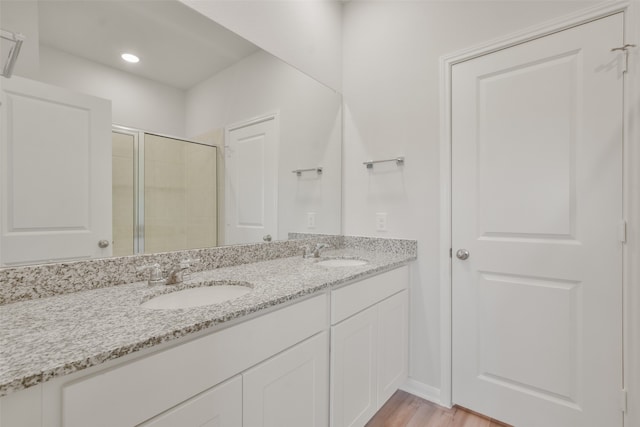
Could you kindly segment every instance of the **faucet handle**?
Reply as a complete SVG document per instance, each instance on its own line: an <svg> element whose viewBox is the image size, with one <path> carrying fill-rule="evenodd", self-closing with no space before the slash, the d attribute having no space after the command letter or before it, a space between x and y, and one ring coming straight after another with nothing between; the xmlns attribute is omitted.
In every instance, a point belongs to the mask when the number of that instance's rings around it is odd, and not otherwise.
<svg viewBox="0 0 640 427"><path fill-rule="evenodd" d="M200 262L201 260L202 259L198 259L188 258L189 259L184 259L179 262L179 266L182 271L182 281L187 281L191 279L191 271L189 271L190 267Z"/></svg>
<svg viewBox="0 0 640 427"><path fill-rule="evenodd" d="M201 260L202 259L198 259L189 258L181 260L179 264L181 268L188 268L195 264L200 262Z"/></svg>
<svg viewBox="0 0 640 427"><path fill-rule="evenodd" d="M324 243L317 243L314 250L313 251L313 257L315 258L319 258L320 256L320 250L324 248L328 248L332 246L329 245Z"/></svg>
<svg viewBox="0 0 640 427"><path fill-rule="evenodd" d="M135 268L138 271L149 271L148 284L150 285L165 284L165 279L162 274L162 269L158 263L154 263Z"/></svg>
<svg viewBox="0 0 640 427"><path fill-rule="evenodd" d="M308 245L302 245L304 246L299 246L299 250L300 248L302 251L302 257L305 258L309 257L309 253L311 250L310 246Z"/></svg>

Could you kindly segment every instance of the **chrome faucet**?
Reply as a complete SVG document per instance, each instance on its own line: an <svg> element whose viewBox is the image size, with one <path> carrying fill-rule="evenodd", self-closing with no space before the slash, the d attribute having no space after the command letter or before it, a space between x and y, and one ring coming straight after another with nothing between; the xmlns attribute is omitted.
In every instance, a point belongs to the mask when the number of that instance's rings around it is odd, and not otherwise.
<svg viewBox="0 0 640 427"><path fill-rule="evenodd" d="M177 265L176 265L169 271L168 276L166 280L166 284L169 285L178 284L183 282L185 277L185 272L189 269L190 265L188 261L182 261Z"/></svg>
<svg viewBox="0 0 640 427"><path fill-rule="evenodd" d="M328 245L322 243L318 243L312 251L309 246L306 246L302 247L303 251L303 258L319 258L320 256L320 250L326 247L328 247Z"/></svg>
<svg viewBox="0 0 640 427"><path fill-rule="evenodd" d="M136 269L139 271L149 271L148 284L149 286L160 285L172 285L181 283L189 279L189 271L188 271L192 264L198 262L200 259L187 259L181 261L169 270L167 277L163 277L163 271L158 263L143 266Z"/></svg>
<svg viewBox="0 0 640 427"><path fill-rule="evenodd" d="M326 247L327 247L327 245L322 243L318 243L315 248L313 252L313 257L315 258L319 258L320 256L320 250Z"/></svg>
<svg viewBox="0 0 640 427"><path fill-rule="evenodd" d="M136 268L137 271L148 271L149 273L147 282L149 286L162 285L166 284L166 280L163 276L161 266L157 263L155 263Z"/></svg>

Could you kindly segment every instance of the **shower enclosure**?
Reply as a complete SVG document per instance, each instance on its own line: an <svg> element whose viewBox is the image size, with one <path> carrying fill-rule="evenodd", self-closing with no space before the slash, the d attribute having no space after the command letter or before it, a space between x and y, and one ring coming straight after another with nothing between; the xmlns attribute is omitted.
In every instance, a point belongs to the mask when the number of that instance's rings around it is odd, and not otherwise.
<svg viewBox="0 0 640 427"><path fill-rule="evenodd" d="M113 147L112 176L113 200L113 255L120 256L144 253L152 253L217 246L217 238L216 147L176 138L164 136L129 128L114 126L112 134Z"/></svg>

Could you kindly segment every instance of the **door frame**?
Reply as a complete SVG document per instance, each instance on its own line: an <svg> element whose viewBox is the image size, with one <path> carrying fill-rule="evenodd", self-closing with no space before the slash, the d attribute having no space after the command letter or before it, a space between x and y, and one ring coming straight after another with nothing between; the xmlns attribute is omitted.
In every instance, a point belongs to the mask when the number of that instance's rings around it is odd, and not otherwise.
<svg viewBox="0 0 640 427"><path fill-rule="evenodd" d="M602 3L563 17L488 42L446 55L440 58L440 192L440 309L441 383L437 402L447 407L452 407L452 272L452 260L450 252L452 245L452 190L451 186L452 172L451 138L452 134L451 100L452 88L452 68L456 64L618 13L624 13L624 38L626 43L640 44L640 3L628 1L615 1ZM634 148L630 141L638 141L640 137L640 127L625 120L623 135L623 213L628 224L627 241L623 248L623 322L624 386L629 392L628 396L623 395L621 399L628 399L629 404L635 403L636 409L640 411L640 367L634 367L630 361L640 359L640 290L630 286L640 280L640 267L634 266L640 257L640 245L637 238L640 227L640 174L640 148ZM629 68L624 82L625 91L624 117L630 117L635 111L634 100L640 100L640 84L633 85L633 81L640 81L640 47L629 55ZM640 425L640 415L631 411L625 412L625 425Z"/></svg>
<svg viewBox="0 0 640 427"><path fill-rule="evenodd" d="M278 177L280 157L279 155L280 143L280 110L275 110L258 116L229 124L224 127L224 150L223 157L225 160L223 173L224 181L223 185L224 191L224 206L218 206L218 214L222 215L222 219L224 226L224 239L227 239L227 215L230 204L229 197L231 196L227 190L227 180L226 151L229 146L230 132L246 127L272 120L274 124L275 140L274 145L276 150L274 170L275 171L274 180L275 184L274 193L274 199L272 203L276 218L274 231L272 235L274 239L278 240L279 224L279 175ZM223 245L229 244L224 241ZM220 239L217 243L221 244Z"/></svg>

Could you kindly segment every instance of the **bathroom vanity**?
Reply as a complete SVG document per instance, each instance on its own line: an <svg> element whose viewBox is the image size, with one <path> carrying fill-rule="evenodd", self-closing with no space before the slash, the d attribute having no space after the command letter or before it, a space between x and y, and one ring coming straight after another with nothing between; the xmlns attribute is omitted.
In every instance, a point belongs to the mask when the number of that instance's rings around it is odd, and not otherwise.
<svg viewBox="0 0 640 427"><path fill-rule="evenodd" d="M327 251L320 258L285 257L197 272L183 287L234 280L253 285L249 293L216 305L170 310L144 308L140 304L167 289L138 282L1 305L0 313L14 331L0 337L9 357L0 371L0 427L173 426L349 426L364 425L407 378L409 261L416 258L413 251L395 253L383 247L365 250L361 246Z"/></svg>

